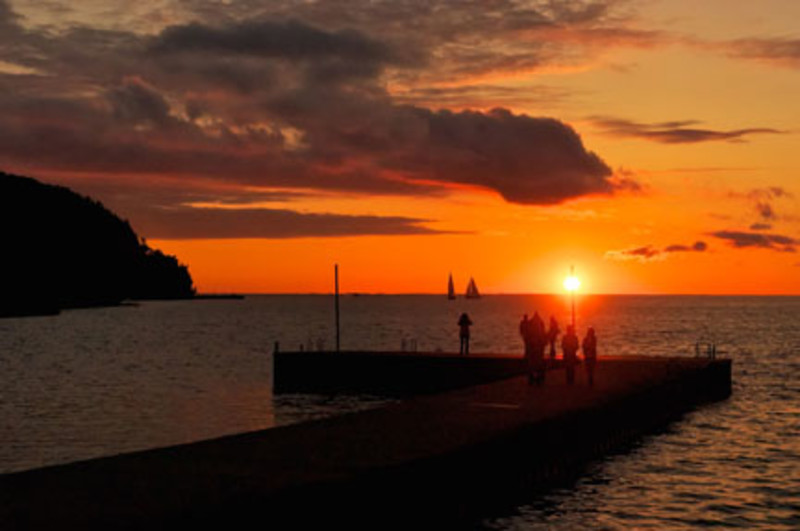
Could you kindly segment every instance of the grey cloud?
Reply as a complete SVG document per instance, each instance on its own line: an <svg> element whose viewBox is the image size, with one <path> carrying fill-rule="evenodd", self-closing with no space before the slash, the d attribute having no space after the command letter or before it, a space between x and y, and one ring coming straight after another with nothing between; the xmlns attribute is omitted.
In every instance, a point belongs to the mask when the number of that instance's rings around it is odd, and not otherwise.
<svg viewBox="0 0 800 531"><path fill-rule="evenodd" d="M230 6L212 2L192 3L203 20L228 20L232 17L240 21L254 18L268 20L291 18L313 26L337 29L352 28L387 42L395 43L393 49L426 50L430 68L412 72L402 71L392 74L406 80L451 81L457 77L485 75L494 72L515 72L522 69L531 70L550 65L574 64L590 60L608 47L650 45L665 40L663 35L638 29L620 2L613 0L496 0L488 4L471 0L454 2L443 0L420 2L333 0L310 2L291 0L277 0L269 2L239 2Z"/></svg>
<svg viewBox="0 0 800 531"><path fill-rule="evenodd" d="M768 230L772 229L772 225L768 223L754 223L750 225L749 229L755 231L759 231Z"/></svg>
<svg viewBox="0 0 800 531"><path fill-rule="evenodd" d="M648 124L640 123L622 119L605 117L594 117L590 120L605 133L614 136L636 138L669 144L706 142L711 141L744 141L748 136L756 134L780 134L784 131L763 127L738 129L726 131L706 129L695 127L699 122L690 120Z"/></svg>
<svg viewBox="0 0 800 531"><path fill-rule="evenodd" d="M295 202L306 197L305 193L282 190L245 190L231 186L221 187L213 181L184 183L177 179L165 180L156 178L100 179L78 180L62 177L48 180L71 188L82 194L101 199L106 206L130 221L132 225L142 236L152 239L213 239L246 238L281 239L289 238L385 235L430 235L446 233L424 226L431 220L398 216L367 216L318 213L303 213L284 208L271 208L248 206L257 203L280 202ZM194 206L192 204L206 204L219 206Z"/></svg>
<svg viewBox="0 0 800 531"><path fill-rule="evenodd" d="M372 39L355 30L324 31L297 20L279 21L264 20L243 22L221 27L213 27L197 23L181 26L173 26L166 29L152 42L151 49L156 54L192 52L246 55L293 60L301 60L327 58L345 59L362 64L403 64L409 60L383 42Z"/></svg>
<svg viewBox="0 0 800 531"><path fill-rule="evenodd" d="M730 193L731 197L748 200L752 205L752 207L756 212L759 218L755 225L762 224L771 224L780 218L774 206L776 200L788 199L793 197L791 193L782 187L774 186L769 187L756 188L743 193ZM756 230L764 230L762 229L753 229Z"/></svg>
<svg viewBox="0 0 800 531"><path fill-rule="evenodd" d="M450 87L411 87L401 92L394 92L393 97L398 103L429 107L438 107L464 109L487 109L512 105L518 106L533 105L553 107L561 103L569 97L569 92L565 90L543 85L516 87L481 83L469 85Z"/></svg>
<svg viewBox="0 0 800 531"><path fill-rule="evenodd" d="M742 58L769 62L793 68L800 68L800 38L749 38L734 40L715 45L722 49L732 56Z"/></svg>
<svg viewBox="0 0 800 531"><path fill-rule="evenodd" d="M0 107L9 110L0 124L0 160L20 159L43 169L83 171L207 176L254 185L428 195L443 192L439 186L464 183L496 191L509 201L525 204L552 204L589 194L612 194L617 188L603 159L586 149L575 130L557 120L516 115L500 108L486 113L438 111L394 105L384 99L369 101L356 98L328 102L327 108L305 107L282 110L281 121L302 131L306 147L296 151L286 148L282 131L258 132L220 130L221 135L211 137L195 125L172 118L162 95L139 82L130 82L110 92L113 111L109 116L89 105L55 100L0 99ZM114 123L122 118L135 123L150 123L161 127L146 132L124 129ZM183 140L181 147L174 147L176 135Z"/></svg>
<svg viewBox="0 0 800 531"><path fill-rule="evenodd" d="M261 189L245 188L235 185L223 185L212 179L201 180L195 179L189 182L180 178L165 179L160 177L151 178L140 176L124 178L104 177L88 179L72 179L58 175L47 178L48 182L68 187L83 195L99 198L115 212L126 213L133 213L143 208L154 209L170 209L189 206L193 204L211 204L221 206L235 206L240 207L257 203L294 202L307 198L309 194L301 192L278 189Z"/></svg>
<svg viewBox="0 0 800 531"><path fill-rule="evenodd" d="M712 236L726 241L736 248L747 248L752 247L769 249L784 252L796 252L796 246L800 245L800 240L785 235L735 231L717 231L709 234Z"/></svg>
<svg viewBox="0 0 800 531"><path fill-rule="evenodd" d="M348 192L419 195L443 194L452 185L472 185L496 191L509 201L525 204L552 204L589 194L610 194L619 188L606 162L585 147L572 127L555 119L531 117L501 109L484 112L435 111L399 102L383 88L382 68L407 66L418 49L438 49L416 25L406 53L395 44L411 13L430 8L384 3L373 9L410 11L387 21L386 35L364 31L375 12L354 18L348 31L349 18L334 14L317 22L304 15L306 9L341 9L344 4L298 7L297 22L286 22L286 17L171 27L155 37L77 27L58 34L28 32L25 37L28 64L42 69L49 75L0 81L0 164L32 167L43 172L78 172L135 175L164 175L247 185ZM483 20L487 15L475 6L458 5L461 21L452 21L439 10L419 20L419 25L444 25L455 35L478 37L483 33L467 14ZM550 5L539 6L551 25L560 16ZM482 49L473 42L469 54ZM35 87L35 95L19 88Z"/></svg>
<svg viewBox="0 0 800 531"><path fill-rule="evenodd" d="M579 136L572 128L558 120L517 115L503 109L495 109L487 113L441 111L437 112L421 111L428 124L428 135L412 154L414 161L405 161L410 169L420 160L429 163L432 179L472 184L496 190L508 201L525 204L551 204L587 194L609 194L615 189L609 178L612 172L602 159L585 148Z"/></svg>
<svg viewBox="0 0 800 531"><path fill-rule="evenodd" d="M771 204L766 202L757 202L756 205L756 209L760 217L765 220L772 220L776 219L776 215L774 210Z"/></svg>
<svg viewBox="0 0 800 531"><path fill-rule="evenodd" d="M6 0L0 0L0 28L7 28L16 26L18 22L19 17L10 7Z"/></svg>
<svg viewBox="0 0 800 531"><path fill-rule="evenodd" d="M792 194L782 187L773 186L771 187L759 188L753 189L746 193L746 197L756 200L760 200L789 197L792 197Z"/></svg>
<svg viewBox="0 0 800 531"><path fill-rule="evenodd" d="M652 259L661 255L662 252L650 245L642 247L634 248L617 251L611 251L606 255L616 258L626 259L633 258L639 258L643 260L647 260Z"/></svg>
<svg viewBox="0 0 800 531"><path fill-rule="evenodd" d="M107 95L113 109L114 116L121 120L133 123L150 122L163 125L170 121L170 106L164 97L157 91L138 78L127 78L121 85L110 90Z"/></svg>
<svg viewBox="0 0 800 531"><path fill-rule="evenodd" d="M190 207L148 211L145 215L132 217L132 225L145 237L155 239L205 239L250 238L280 239L289 238L380 235L405 235L436 234L440 232L421 225L428 220L402 217L359 216L328 214L311 214L279 209L237 209L191 208Z"/></svg>
<svg viewBox="0 0 800 531"><path fill-rule="evenodd" d="M619 260L637 260L641 262L646 262L665 259L669 254L681 252L704 252L708 250L707 244L702 241L696 241L693 245L675 244L669 245L660 250L652 245L620 250L608 251L605 255L606 259Z"/></svg>
<svg viewBox="0 0 800 531"><path fill-rule="evenodd" d="M697 241L691 246L679 244L670 245L664 248L663 252L669 253L672 252L702 252L707 251L708 247L706 243L702 241Z"/></svg>
<svg viewBox="0 0 800 531"><path fill-rule="evenodd" d="M551 65L572 65L589 60L609 47L652 45L664 41L664 35L638 29L626 9L617 0L497 0L488 6L482 2L466 1L399 2L391 1L329 0L321 3L290 0L225 2L197 0L182 3L172 14L162 13L158 7L136 9L139 21L130 9L114 16L125 24L106 23L103 30L59 25L60 38L39 36L38 47L50 47L50 53L59 53L58 45L72 68L94 69L93 61L75 62L79 56L110 56L135 58L145 48L159 56L197 54L229 57L242 55L305 61L314 56L316 64L311 71L317 78L371 76L383 66L395 66L389 77L412 83L416 81L452 81L455 77L534 69ZM142 38L169 18L190 22L166 27L154 38ZM30 61L41 62L41 55L30 53ZM114 64L104 64L105 71L112 71ZM144 68L139 57L137 75ZM34 34L27 33L26 41L34 40ZM127 35L119 28L132 28ZM123 70L119 75L132 74Z"/></svg>

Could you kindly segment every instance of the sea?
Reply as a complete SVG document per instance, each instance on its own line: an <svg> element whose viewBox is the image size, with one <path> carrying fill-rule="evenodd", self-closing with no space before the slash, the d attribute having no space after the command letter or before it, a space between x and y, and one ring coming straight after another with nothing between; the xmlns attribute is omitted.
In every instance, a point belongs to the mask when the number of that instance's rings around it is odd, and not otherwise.
<svg viewBox="0 0 800 531"><path fill-rule="evenodd" d="M592 325L598 333L598 355L705 356L709 348L733 360L733 393L729 400L699 407L656 433L644 437L626 449L589 464L579 478L544 492L531 492L528 503L479 523L483 529L692 529L706 527L757 529L800 529L800 297L642 296L582 295L572 300L560 295L488 295L476 300L429 295L345 295L340 298L341 349L457 351L459 314L466 311L473 322L471 352L521 353L518 323L523 314L538 312L547 321L552 314L565 328L573 309L580 336ZM334 299L329 295L255 295L239 300L153 301L112 307L66 311L57 316L0 319L0 474L269 428L384 405L390 400L376 396L272 395L272 353L276 346L282 350L331 350L335 343Z"/></svg>

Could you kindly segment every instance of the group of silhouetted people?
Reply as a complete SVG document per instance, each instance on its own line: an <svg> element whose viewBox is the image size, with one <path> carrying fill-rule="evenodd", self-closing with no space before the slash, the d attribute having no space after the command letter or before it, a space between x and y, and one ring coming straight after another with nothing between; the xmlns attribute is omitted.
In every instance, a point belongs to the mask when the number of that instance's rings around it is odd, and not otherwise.
<svg viewBox="0 0 800 531"><path fill-rule="evenodd" d="M524 343L524 354L528 367L528 379L530 384L543 385L548 364L545 358L545 350L549 344L550 365L552 366L556 357L556 343L560 330L557 320L551 316L547 329L542 319L536 311L530 319L526 313L519 325L519 331ZM573 325L568 325L561 342L567 384L572 385L575 379L575 368L578 363L578 350L582 347L587 374L587 378L590 386L594 384L594 374L597 358L597 341L594 329L590 327L581 345Z"/></svg>
<svg viewBox="0 0 800 531"><path fill-rule="evenodd" d="M537 311L530 319L526 313L518 326L524 345L524 356L527 363L529 384L543 385L548 364L545 353L549 345L549 365L554 367L556 356L556 342L561 331L557 320L551 315L547 328ZM594 328L589 327L582 343L578 338L573 325L568 325L562 338L561 345L567 385L573 385L575 380L575 368L578 363L578 350L583 349L583 359L587 374L587 381L590 386L594 386L594 374L597 361L597 340ZM462 313L458 321L460 344L460 355L469 355L470 327L473 323L467 313Z"/></svg>

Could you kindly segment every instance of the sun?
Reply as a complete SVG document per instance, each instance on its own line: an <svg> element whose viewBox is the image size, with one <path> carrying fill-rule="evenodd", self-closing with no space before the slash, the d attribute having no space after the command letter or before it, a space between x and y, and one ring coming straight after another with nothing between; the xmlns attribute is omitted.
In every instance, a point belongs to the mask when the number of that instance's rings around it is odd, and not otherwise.
<svg viewBox="0 0 800 531"><path fill-rule="evenodd" d="M570 292L575 291L580 287L580 281L575 275L571 275L566 277L563 283L565 289Z"/></svg>

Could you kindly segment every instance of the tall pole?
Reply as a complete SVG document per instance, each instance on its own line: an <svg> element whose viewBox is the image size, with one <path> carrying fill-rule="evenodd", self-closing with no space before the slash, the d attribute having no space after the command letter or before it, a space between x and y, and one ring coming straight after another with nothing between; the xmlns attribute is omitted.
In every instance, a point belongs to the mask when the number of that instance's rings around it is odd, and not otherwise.
<svg viewBox="0 0 800 531"><path fill-rule="evenodd" d="M575 329L576 322L575 313L575 289L571 289L571 295L572 325L574 331ZM570 277L574 278L574 265L571 265L570 273Z"/></svg>
<svg viewBox="0 0 800 531"><path fill-rule="evenodd" d="M335 318L336 340L336 352L340 352L340 331L339 308L339 285L338 268L338 264L335 264Z"/></svg>

